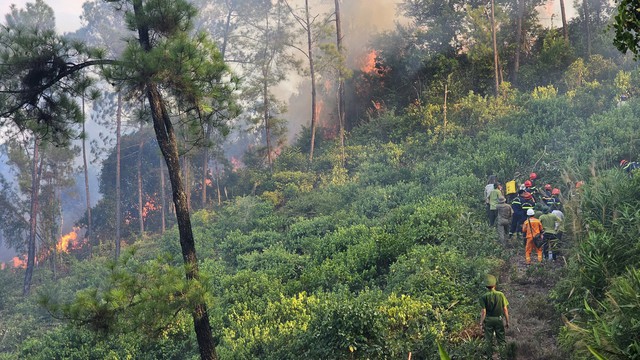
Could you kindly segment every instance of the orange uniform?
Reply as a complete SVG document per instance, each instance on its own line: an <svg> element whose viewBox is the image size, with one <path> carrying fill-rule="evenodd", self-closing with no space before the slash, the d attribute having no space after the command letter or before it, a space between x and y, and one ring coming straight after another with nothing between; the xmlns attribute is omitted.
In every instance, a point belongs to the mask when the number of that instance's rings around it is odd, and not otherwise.
<svg viewBox="0 0 640 360"><path fill-rule="evenodd" d="M522 231L526 238L525 259L527 264L531 263L530 255L532 250L535 248L537 252L539 262L542 262L542 257L543 253L542 248L537 248L534 243L533 238L538 234L543 234L543 227L540 221L531 215L527 220L525 220L522 226Z"/></svg>

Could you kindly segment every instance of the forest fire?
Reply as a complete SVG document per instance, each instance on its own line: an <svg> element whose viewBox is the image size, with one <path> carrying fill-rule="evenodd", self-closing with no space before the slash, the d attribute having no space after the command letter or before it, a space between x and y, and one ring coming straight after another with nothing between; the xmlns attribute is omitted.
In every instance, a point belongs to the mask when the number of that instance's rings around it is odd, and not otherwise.
<svg viewBox="0 0 640 360"><path fill-rule="evenodd" d="M83 243L79 241L78 236L78 231L81 229L74 227L72 231L67 234L62 236L56 245L56 251L59 253L69 253L69 250L82 248Z"/></svg>
<svg viewBox="0 0 640 360"><path fill-rule="evenodd" d="M11 266L14 268L26 268L27 263L25 259L20 259L22 258L15 256L11 261Z"/></svg>
<svg viewBox="0 0 640 360"><path fill-rule="evenodd" d="M155 199L150 197L144 205L142 211L142 215L143 219L147 218L150 212L159 210L159 206L155 203Z"/></svg>
<svg viewBox="0 0 640 360"><path fill-rule="evenodd" d="M377 69L376 68L376 61L378 54L376 50L372 50L367 54L365 55L364 60L360 68L362 72L370 74L376 73Z"/></svg>
<svg viewBox="0 0 640 360"><path fill-rule="evenodd" d="M242 168L244 166L241 160L233 156L232 156L230 160L232 167L232 172L236 172Z"/></svg>

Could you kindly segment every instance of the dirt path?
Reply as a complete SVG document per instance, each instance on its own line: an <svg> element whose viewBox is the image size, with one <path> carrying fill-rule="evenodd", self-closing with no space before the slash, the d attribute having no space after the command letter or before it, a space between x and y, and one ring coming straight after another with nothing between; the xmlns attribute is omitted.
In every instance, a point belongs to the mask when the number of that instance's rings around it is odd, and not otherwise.
<svg viewBox="0 0 640 360"><path fill-rule="evenodd" d="M498 288L505 293L510 303L509 310L511 318L510 328L506 332L508 343L515 343L517 359L531 360L536 359L543 360L565 359L566 357L559 349L557 343L557 336L562 323L549 297L550 292L561 275L564 265L564 260L548 261L538 264L536 254L532 254L532 265L526 265L524 258L524 247L520 241L516 247L510 250L510 257L502 274Z"/></svg>

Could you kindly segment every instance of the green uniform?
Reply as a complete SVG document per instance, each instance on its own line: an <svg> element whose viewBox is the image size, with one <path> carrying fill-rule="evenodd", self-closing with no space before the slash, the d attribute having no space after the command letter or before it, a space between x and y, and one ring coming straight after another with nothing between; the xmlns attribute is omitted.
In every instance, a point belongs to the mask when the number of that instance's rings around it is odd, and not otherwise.
<svg viewBox="0 0 640 360"><path fill-rule="evenodd" d="M494 289L488 291L479 298L479 302L481 307L486 310L486 316L484 322L484 334L488 349L488 353L492 354L494 333L499 345L504 345L506 342L504 325L502 320L504 315L503 308L509 305L508 301L503 293Z"/></svg>
<svg viewBox="0 0 640 360"><path fill-rule="evenodd" d="M560 223L560 220L556 215L549 213L542 215L538 218L542 224L545 234L556 234L556 223Z"/></svg>
<svg viewBox="0 0 640 360"><path fill-rule="evenodd" d="M498 198L503 195L502 194L500 190L496 189L493 189L489 194L489 200L490 210L496 210L496 207L498 203Z"/></svg>

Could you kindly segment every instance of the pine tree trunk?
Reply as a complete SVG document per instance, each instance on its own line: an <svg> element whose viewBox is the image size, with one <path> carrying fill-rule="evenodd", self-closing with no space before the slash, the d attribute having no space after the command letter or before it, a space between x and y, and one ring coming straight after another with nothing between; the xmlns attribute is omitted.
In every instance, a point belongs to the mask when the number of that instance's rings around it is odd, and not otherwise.
<svg viewBox="0 0 640 360"><path fill-rule="evenodd" d="M221 206L221 199L220 180L220 173L217 162L216 164L216 186L217 192L218 206Z"/></svg>
<svg viewBox="0 0 640 360"><path fill-rule="evenodd" d="M313 160L315 144L315 140L317 124L317 105L316 82L313 53L313 48L310 17L308 0L305 0L305 11L308 53L308 57L310 69L311 89L311 139L309 160L310 164Z"/></svg>
<svg viewBox="0 0 640 360"><path fill-rule="evenodd" d="M171 184L179 234L181 249L185 266L186 279L190 282L199 280L199 270L194 238L191 225L189 209L187 205L187 199L181 176L181 172L176 134L163 98L156 84L149 81L146 85L146 95L150 105L155 134L160 148L166 163ZM194 323L194 328L201 358L203 360L216 360L217 356L205 299L193 299L191 312ZM138 28L139 42L144 51L151 51L149 30L141 20ZM134 15L141 18L143 14L142 7L142 0L133 0Z"/></svg>
<svg viewBox="0 0 640 360"><path fill-rule="evenodd" d="M85 234L85 238L91 247L91 240L90 240L92 229L92 220L91 209L90 192L88 170L86 148L86 138L85 125L86 121L85 112L85 99L83 93L82 100L82 141L82 150L83 162L85 185L86 202L87 214L87 230Z"/></svg>
<svg viewBox="0 0 640 360"><path fill-rule="evenodd" d="M154 83L147 83L147 95L151 108L154 127L157 139L166 163L172 188L174 202L183 258L185 264L186 278L190 281L199 281L199 270L194 238L191 225L187 198L181 176L181 170L176 135L161 94ZM217 359L207 308L204 298L194 304L192 311L193 321L201 357L204 360L210 360Z"/></svg>
<svg viewBox="0 0 640 360"><path fill-rule="evenodd" d="M588 5L588 0L583 0L583 8L585 24L586 35L586 39L587 57L591 57L591 35L590 30L591 32L590 19Z"/></svg>
<svg viewBox="0 0 640 360"><path fill-rule="evenodd" d="M522 46L522 25L523 21L525 4L524 5L525 0L517 0L517 19L516 36L515 40L516 44L514 58L514 64L512 80L516 84L520 65L520 58Z"/></svg>
<svg viewBox="0 0 640 360"><path fill-rule="evenodd" d="M568 34L568 28L566 14L564 0L560 0L561 14L562 21L563 27L563 35L566 42L568 43L569 39Z"/></svg>
<svg viewBox="0 0 640 360"><path fill-rule="evenodd" d="M337 104L338 119L339 123L341 154L341 163L344 168L346 159L345 150L345 99L343 66L342 61L343 61L344 51L342 43L342 28L341 21L340 0L335 0L336 33L336 41L338 52L341 58L340 61L338 75L338 87L337 95L338 99Z"/></svg>
<svg viewBox="0 0 640 360"><path fill-rule="evenodd" d="M496 29L495 23L494 8L494 0L491 0L491 25L492 29L493 47L494 56L495 84L495 96L498 97L499 93L499 85L500 87L499 78L498 52L497 48Z"/></svg>
<svg viewBox="0 0 640 360"><path fill-rule="evenodd" d="M139 221L139 230L141 235L145 234L144 233L144 208L143 197L142 174L142 159L144 143L144 139L140 139L139 146L137 162L137 181L138 199ZM140 135L142 138L142 124L140 130Z"/></svg>
<svg viewBox="0 0 640 360"><path fill-rule="evenodd" d="M183 177L185 192L186 193L187 207L189 210L189 212L192 208L191 203L191 188L190 183L191 185L190 173L189 158L187 153L185 151L185 153L182 158L183 168L184 173Z"/></svg>
<svg viewBox="0 0 640 360"><path fill-rule="evenodd" d="M266 74L267 72L263 70L263 76L265 76L263 82L264 111L263 113L265 126L265 131L267 150L267 156L268 164L270 172L273 172L272 157L270 126L269 98L268 87L268 83L266 79Z"/></svg>
<svg viewBox="0 0 640 360"><path fill-rule="evenodd" d="M159 165L161 193L161 233L164 233L166 229L166 208L165 179L163 167L163 159L161 155L159 158Z"/></svg>
<svg viewBox="0 0 640 360"><path fill-rule="evenodd" d="M223 35L223 40L221 45L220 48L221 55L223 60L226 61L225 57L226 53L226 49L230 32L230 26L231 18L233 11L231 7L231 2L230 0L226 0L225 3L227 7L227 14L224 27L225 29Z"/></svg>
<svg viewBox="0 0 640 360"><path fill-rule="evenodd" d="M30 294L31 283L35 264L36 242L37 216L39 207L38 203L40 174L39 167L39 144L40 140L34 135L34 147L32 171L31 192L30 221L29 238L27 246L28 250L27 259L27 264L23 287L23 295L26 296Z"/></svg>
<svg viewBox="0 0 640 360"><path fill-rule="evenodd" d="M122 107L122 96L120 92L118 92L116 123L116 190L115 208L116 216L116 221L115 256L116 260L119 258L121 246L121 129Z"/></svg>
<svg viewBox="0 0 640 360"><path fill-rule="evenodd" d="M205 141L206 143L203 149L203 161L202 168L203 166L202 187L202 208L204 209L207 204L207 180L209 160L209 145L208 143L212 135L212 130L213 126L208 124L205 133Z"/></svg>

